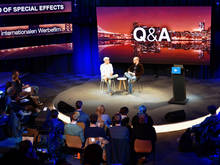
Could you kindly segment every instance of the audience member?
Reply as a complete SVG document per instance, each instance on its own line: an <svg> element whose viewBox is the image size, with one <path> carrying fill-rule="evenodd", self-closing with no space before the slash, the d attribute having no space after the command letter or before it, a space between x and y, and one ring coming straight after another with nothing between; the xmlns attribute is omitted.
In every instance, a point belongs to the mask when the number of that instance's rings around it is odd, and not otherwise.
<svg viewBox="0 0 220 165"><path fill-rule="evenodd" d="M114 139L125 139L129 140L129 131L126 127L121 125L121 115L118 113L114 115L113 118L112 124L113 122L114 124L115 125L109 128L110 137Z"/></svg>
<svg viewBox="0 0 220 165"><path fill-rule="evenodd" d="M0 140L3 140L7 138L8 136L8 124L9 118L7 114L6 113L6 109L7 109L5 97L3 96L1 97L0 95Z"/></svg>
<svg viewBox="0 0 220 165"><path fill-rule="evenodd" d="M102 157L103 155L103 151L101 147L99 146L101 145L95 144L91 144L89 145L85 148L83 161L83 165L100 165L103 161Z"/></svg>
<svg viewBox="0 0 220 165"><path fill-rule="evenodd" d="M25 141L21 141L19 144L19 150L20 154L24 155L26 159L35 159L35 160L37 159L37 155L32 144L29 140L23 140Z"/></svg>
<svg viewBox="0 0 220 165"><path fill-rule="evenodd" d="M85 129L85 137L86 139L90 137L102 137L106 139L106 134L104 128L101 128L96 125L98 119L98 115L94 113L90 115L90 126Z"/></svg>
<svg viewBox="0 0 220 165"><path fill-rule="evenodd" d="M216 123L220 122L220 118L219 117L216 113L217 109L217 107L213 105L209 105L211 106L207 106L209 107L207 108L209 113L210 113L210 116L206 118L203 122L197 125L193 126L193 128L198 127L205 127L213 123Z"/></svg>
<svg viewBox="0 0 220 165"><path fill-rule="evenodd" d="M12 149L7 153L0 159L1 164L6 164L10 165L13 164L30 165L40 165L40 162L37 157L32 144L30 141L26 140L19 143L19 148L17 149Z"/></svg>
<svg viewBox="0 0 220 165"><path fill-rule="evenodd" d="M130 158L130 146L129 131L127 127L121 126L121 115L118 113L114 115L113 120L114 126L109 128L110 143L111 144L107 145L107 158L108 164L120 164L125 165L129 164Z"/></svg>
<svg viewBox="0 0 220 165"><path fill-rule="evenodd" d="M133 128L132 133L132 140L134 141L136 139L144 140L148 140L152 141L152 144L155 143L157 138L155 129L153 129L155 128L146 123L147 122L146 118L147 118L145 114L140 114L139 117L138 124Z"/></svg>
<svg viewBox="0 0 220 165"><path fill-rule="evenodd" d="M137 123L138 125L139 117L138 116L142 114L144 114L146 116L145 121L146 119L146 124L150 125L148 126L153 126L154 123L151 117L152 116L150 116L146 113L147 109L146 106L142 105L138 107L138 111L137 115L135 115L132 119L132 123L133 127L136 127Z"/></svg>
<svg viewBox="0 0 220 165"><path fill-rule="evenodd" d="M79 125L78 127L77 122L80 114L78 113L80 112L73 112L73 113L70 118L71 118L71 123L67 124L65 124L64 131L65 136L66 134L74 136L79 136L83 144L85 140L84 136L83 127L82 129Z"/></svg>
<svg viewBox="0 0 220 165"><path fill-rule="evenodd" d="M96 110L96 114L98 115L98 125L101 125L99 126L104 127L105 124L109 129L111 122L111 120L108 114L105 113L105 109L104 105L99 105L101 106L98 106Z"/></svg>
<svg viewBox="0 0 220 165"><path fill-rule="evenodd" d="M121 123L122 126L130 127L129 122L130 120L128 116L129 111L128 107L122 107L121 109L120 107L120 112L119 112L121 115L122 120Z"/></svg>
<svg viewBox="0 0 220 165"><path fill-rule="evenodd" d="M78 100L78 102L77 100L75 104L76 108L76 111L80 113L80 115L78 121L79 122L83 122L87 128L88 125L89 127L89 117L85 112L84 113L82 109L83 103L82 101Z"/></svg>
<svg viewBox="0 0 220 165"><path fill-rule="evenodd" d="M64 126L63 122L58 119L58 111L56 110L52 110L51 113L51 118L48 125L49 125L49 129L48 148L49 153L50 153L52 158L56 160L60 158L62 156L61 151L62 147L64 143L63 137L64 131Z"/></svg>
<svg viewBox="0 0 220 165"><path fill-rule="evenodd" d="M197 150L196 150L199 155L209 154L216 149L215 143L213 139L219 138L220 132L220 119L218 115L216 114L217 108L217 107L213 105L209 105L207 109L210 114L211 115L204 120L204 121L199 124L193 126L190 131L192 136L195 136L195 141Z"/></svg>

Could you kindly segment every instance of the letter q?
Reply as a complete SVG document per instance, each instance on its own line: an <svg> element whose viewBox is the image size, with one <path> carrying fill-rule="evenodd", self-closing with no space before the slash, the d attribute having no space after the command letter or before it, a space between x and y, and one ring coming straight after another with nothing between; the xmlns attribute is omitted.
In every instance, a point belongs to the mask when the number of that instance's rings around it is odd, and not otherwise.
<svg viewBox="0 0 220 165"><path fill-rule="evenodd" d="M145 29L141 27L138 27L134 29L133 34L134 39L139 42L144 41L145 43L146 39L146 33ZM142 35L138 37L137 34L138 31L141 31L142 33Z"/></svg>

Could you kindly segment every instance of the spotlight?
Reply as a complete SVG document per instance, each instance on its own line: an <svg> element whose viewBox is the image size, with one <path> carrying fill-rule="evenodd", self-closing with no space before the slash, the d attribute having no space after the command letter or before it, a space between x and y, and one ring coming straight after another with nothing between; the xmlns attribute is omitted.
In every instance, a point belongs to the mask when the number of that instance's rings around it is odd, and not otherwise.
<svg viewBox="0 0 220 165"><path fill-rule="evenodd" d="M220 2L218 1L216 1L216 5L219 6L220 4Z"/></svg>

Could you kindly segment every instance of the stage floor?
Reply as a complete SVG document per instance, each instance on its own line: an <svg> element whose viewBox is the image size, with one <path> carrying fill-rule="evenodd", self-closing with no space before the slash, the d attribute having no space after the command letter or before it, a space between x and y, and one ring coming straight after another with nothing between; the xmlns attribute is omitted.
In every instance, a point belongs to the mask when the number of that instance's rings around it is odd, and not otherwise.
<svg viewBox="0 0 220 165"><path fill-rule="evenodd" d="M215 80L197 80L187 79L186 81L187 97L190 101L185 105L180 105L168 104L169 99L172 97L172 81L170 77L162 76L158 78L154 78L153 76L143 76L142 82L143 90L140 92L136 89L132 95L127 95L123 93L117 92L111 96L107 94L100 91L98 78L93 78L89 79L78 85L74 85L60 93L54 98L53 102L55 107L59 101L63 101L73 106L76 100L82 100L84 103L83 110L89 114L95 112L97 106L103 104L106 108L106 113L113 115L119 111L120 107L126 106L130 109L129 115L130 117L134 116L137 112L138 106L143 105L147 106L148 110L148 114L151 115L156 125L167 124L167 122L164 117L168 112L179 110L185 110L186 116L186 120L190 120L198 118L204 116L208 114L207 109L206 111L207 106L213 104L219 106L220 104L220 82ZM116 80L116 88L118 88L118 83Z"/></svg>
<svg viewBox="0 0 220 165"><path fill-rule="evenodd" d="M187 98L190 100L186 105L180 105L168 104L168 100L172 97L172 81L170 77L164 76L160 76L159 78L155 78L152 76L144 76L142 80L143 87L143 91L140 93L136 90L133 95L122 95L118 93L112 96L100 92L99 83L99 77L79 75L73 75L68 73L54 74L40 73L38 74L26 74L23 78L24 83L33 85L37 85L40 87L39 96L46 106L50 106L52 104L56 105L60 101L64 101L74 106L75 101L79 99L84 102L83 110L89 114L95 112L97 106L101 104L105 105L106 109L106 112L112 116L123 106L128 106L130 110L129 115L131 117L137 113L137 107L142 104L146 105L148 108L148 112L152 117L156 125L166 124L167 123L164 117L166 113L178 110L184 109L186 113L186 120L190 120L198 118L208 114L206 107L211 104L220 105L220 79L197 80L193 79L186 79ZM3 89L6 82L10 80L10 73L0 73L1 80L0 84L0 88ZM116 82L116 89L118 86L118 82Z"/></svg>

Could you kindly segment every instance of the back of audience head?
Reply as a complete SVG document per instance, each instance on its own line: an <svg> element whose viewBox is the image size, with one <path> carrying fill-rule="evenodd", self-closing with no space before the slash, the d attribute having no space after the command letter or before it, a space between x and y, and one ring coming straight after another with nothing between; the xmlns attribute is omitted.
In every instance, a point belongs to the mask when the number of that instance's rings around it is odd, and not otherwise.
<svg viewBox="0 0 220 165"><path fill-rule="evenodd" d="M99 105L96 110L96 113L100 115L104 114L105 113L105 109L104 105Z"/></svg>
<svg viewBox="0 0 220 165"><path fill-rule="evenodd" d="M14 87L12 86L6 89L8 90L6 92L8 96L13 96L15 93L16 92Z"/></svg>
<svg viewBox="0 0 220 165"><path fill-rule="evenodd" d="M138 114L145 114L147 110L147 107L143 105L142 105L138 107Z"/></svg>
<svg viewBox="0 0 220 165"><path fill-rule="evenodd" d="M147 119L145 114L139 114L138 117L138 123L141 124L146 124L148 122L146 121Z"/></svg>
<svg viewBox="0 0 220 165"><path fill-rule="evenodd" d="M12 82L8 81L6 84L5 92L6 91L8 91L6 90L10 87L12 87Z"/></svg>
<svg viewBox="0 0 220 165"><path fill-rule="evenodd" d="M209 113L212 115L216 115L217 107L214 105L209 105L207 108Z"/></svg>
<svg viewBox="0 0 220 165"><path fill-rule="evenodd" d="M21 154L29 158L36 158L36 154L32 144L29 140L23 140L25 141L21 141L19 144L19 150L20 154Z"/></svg>
<svg viewBox="0 0 220 165"><path fill-rule="evenodd" d="M120 112L118 112L122 115L128 115L129 111L128 107L123 106L125 107L120 108Z"/></svg>
<svg viewBox="0 0 220 165"><path fill-rule="evenodd" d="M92 144L88 145L85 149L84 153L84 157L83 164L86 165L100 165L103 161L102 157L103 155L103 151L100 145L96 144Z"/></svg>
<svg viewBox="0 0 220 165"><path fill-rule="evenodd" d="M54 119L58 118L58 114L59 114L57 110L56 109L52 109L54 110L51 110L51 118Z"/></svg>
<svg viewBox="0 0 220 165"><path fill-rule="evenodd" d="M92 113L90 116L90 123L92 124L96 124L98 119L98 115L96 113Z"/></svg>
<svg viewBox="0 0 220 165"><path fill-rule="evenodd" d="M81 109L83 105L83 102L81 100L77 100L79 101L75 101L77 102L75 103L76 109Z"/></svg>
<svg viewBox="0 0 220 165"><path fill-rule="evenodd" d="M113 117L113 122L112 120L113 124L121 124L121 114L120 113L116 113Z"/></svg>
<svg viewBox="0 0 220 165"><path fill-rule="evenodd" d="M80 115L79 112L75 111L75 113L74 111L70 117L72 123L73 120L74 121L78 121Z"/></svg>

